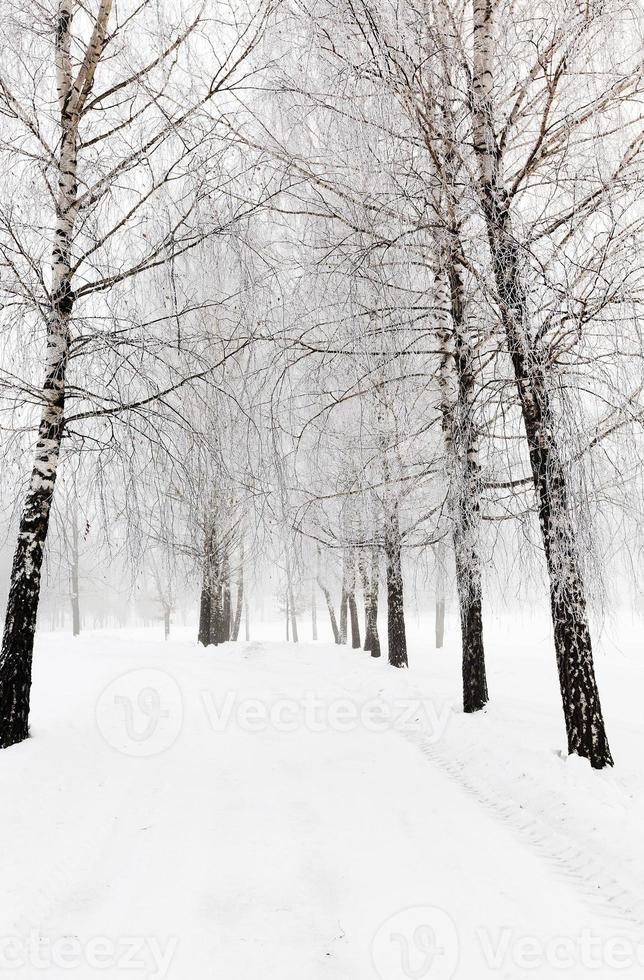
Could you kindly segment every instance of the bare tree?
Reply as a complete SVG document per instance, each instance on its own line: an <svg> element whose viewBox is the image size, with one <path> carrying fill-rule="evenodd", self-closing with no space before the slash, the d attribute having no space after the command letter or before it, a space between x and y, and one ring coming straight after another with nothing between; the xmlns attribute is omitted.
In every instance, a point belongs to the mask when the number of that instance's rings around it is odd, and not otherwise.
<svg viewBox="0 0 644 980"><path fill-rule="evenodd" d="M201 12L171 28L172 38L149 51L150 21L141 26L152 5L144 2L131 14L121 15L110 0L101 0L85 8L71 0L59 0L51 27L51 44L42 29L43 10L35 3L19 26L33 37L31 70L26 79L20 50L6 60L11 77L0 80L0 110L11 122L14 139L3 146L39 173L53 204L51 283L46 285L46 257L33 254L11 212L3 216L2 258L11 276L6 288L17 310L34 310L45 324L46 348L42 386L34 395L41 412L31 478L23 506L12 570L0 663L0 746L10 745L27 737L32 654L43 556L63 436L90 418L103 418L138 410L169 396L193 379L212 377L213 363L182 371L169 383L153 383L133 398L116 398L110 390L102 403L71 415L66 409L71 358L96 346L96 337L76 336L76 325L102 314L111 323L119 300L123 319L129 319L128 292L172 259L189 252L227 223L255 209L251 201L219 221L206 214L202 205L217 186L205 179L203 151L212 148L217 121L208 110L213 100L235 89L264 29L271 5L244 12L240 6L237 34L220 42L221 57L215 70L197 68L195 41L211 28ZM49 73L40 69L53 59L58 109L56 119L50 117ZM182 88L176 67L185 59L192 59L192 76ZM169 229L155 219L165 210L169 217ZM115 329L111 344L129 342ZM114 198L120 199L116 210L109 210Z"/></svg>

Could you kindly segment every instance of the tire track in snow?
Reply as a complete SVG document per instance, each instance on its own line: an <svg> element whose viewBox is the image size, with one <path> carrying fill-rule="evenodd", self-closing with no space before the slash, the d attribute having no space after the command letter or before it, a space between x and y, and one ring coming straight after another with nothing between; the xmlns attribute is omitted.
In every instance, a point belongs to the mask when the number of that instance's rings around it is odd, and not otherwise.
<svg viewBox="0 0 644 980"><path fill-rule="evenodd" d="M595 914L599 915L608 925L635 928L644 938L644 898L618 879L595 854L573 840L570 835L554 829L516 800L502 796L488 783L484 783L469 772L467 762L457 756L449 757L441 753L427 735L420 730L401 732L425 757L430 763L443 771L491 814L497 820L509 826L518 838L548 863L558 877L572 886Z"/></svg>
<svg viewBox="0 0 644 980"><path fill-rule="evenodd" d="M573 888L595 915L609 927L636 930L638 940L644 940L644 883L634 880L628 884L612 873L606 862L589 848L575 840L570 833L550 826L548 822L520 801L498 791L484 777L478 778L467 759L455 753L447 755L439 750L435 741L425 732L419 719L419 728L395 728L399 735L413 744L429 761L443 772L498 821L510 827L516 837L548 864L558 878ZM350 697L356 697L365 679L361 664L351 664L346 674L334 682ZM523 770L520 775L523 785L529 784L535 798L543 794L543 788ZM424 696L420 690L408 682L404 685L408 695L421 704ZM380 697L387 686L378 681L373 694Z"/></svg>

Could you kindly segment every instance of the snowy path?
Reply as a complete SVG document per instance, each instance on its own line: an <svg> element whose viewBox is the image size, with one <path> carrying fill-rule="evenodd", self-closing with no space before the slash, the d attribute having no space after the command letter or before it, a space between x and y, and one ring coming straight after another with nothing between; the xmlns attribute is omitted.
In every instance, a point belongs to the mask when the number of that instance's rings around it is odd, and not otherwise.
<svg viewBox="0 0 644 980"><path fill-rule="evenodd" d="M3 804L0 864L3 884L0 929L3 974L19 977L104 977L246 980L373 980L477 978L641 976L643 967L632 960L639 932L620 905L592 895L592 881L579 866L579 853L558 852L554 833L527 813L523 838L510 801L481 796L480 789L426 732L445 721L425 705L410 705L409 677L352 652L323 646L254 644L198 652L189 643L158 644L86 638L74 653L57 650L37 659L33 740L2 755L0 768ZM364 707L376 694L384 708Z"/></svg>

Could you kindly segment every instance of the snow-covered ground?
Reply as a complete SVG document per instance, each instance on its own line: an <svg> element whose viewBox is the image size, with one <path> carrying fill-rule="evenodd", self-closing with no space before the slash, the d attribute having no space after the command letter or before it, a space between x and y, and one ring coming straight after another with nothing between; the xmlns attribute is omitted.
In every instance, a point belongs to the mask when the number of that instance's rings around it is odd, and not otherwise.
<svg viewBox="0 0 644 980"><path fill-rule="evenodd" d="M353 980L630 977L644 976L644 719L640 708L644 666L635 629L629 643L598 645L597 671L616 768L599 774L578 759L566 759L555 668L547 628L536 621L491 624L487 636L491 705L485 713L469 718L460 711L457 637L452 627L445 650L436 653L422 624L412 635L410 671L397 671L361 652L322 643L290 645L273 640L198 650L188 630L164 645L152 631L90 633L75 641L62 634L40 634L36 653L31 740L0 754L0 971L8 976L170 978L174 980Z"/></svg>

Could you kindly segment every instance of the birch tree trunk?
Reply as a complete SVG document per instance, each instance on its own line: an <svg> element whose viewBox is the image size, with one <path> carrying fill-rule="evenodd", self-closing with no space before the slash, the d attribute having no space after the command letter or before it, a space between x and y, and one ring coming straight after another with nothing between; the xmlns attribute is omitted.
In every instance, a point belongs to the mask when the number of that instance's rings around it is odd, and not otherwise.
<svg viewBox="0 0 644 980"><path fill-rule="evenodd" d="M340 609L340 620L339 627L340 643L344 645L347 641L348 613L348 573L347 552L345 548L343 555L342 574Z"/></svg>
<svg viewBox="0 0 644 980"><path fill-rule="evenodd" d="M213 555L214 547L214 535L213 516L208 516L206 520L202 580L198 635L198 642L205 646L209 645L213 640L214 605L213 601L214 583L214 559Z"/></svg>
<svg viewBox="0 0 644 980"><path fill-rule="evenodd" d="M288 586L286 592L285 615L286 642L289 642L290 638L290 610L289 606L290 598Z"/></svg>
<svg viewBox="0 0 644 980"><path fill-rule="evenodd" d="M358 553L358 570L362 586L363 595L364 615L365 628L364 635L364 644L363 649L370 652L372 639L370 629L369 614L370 592L370 578L367 570L365 549L361 548Z"/></svg>
<svg viewBox="0 0 644 980"><path fill-rule="evenodd" d="M350 593L348 599L351 629L351 644L353 649L361 649L361 644L359 622L357 606L355 597L355 593Z"/></svg>
<svg viewBox="0 0 644 980"><path fill-rule="evenodd" d="M290 566L287 562L287 582L288 608L290 612L290 618L292 642L297 643L299 642L297 621L297 613L294 598Z"/></svg>
<svg viewBox="0 0 644 980"><path fill-rule="evenodd" d="M171 612L170 608L166 605L163 610L164 632L164 639L166 642L169 638L170 634L171 616Z"/></svg>
<svg viewBox="0 0 644 980"><path fill-rule="evenodd" d="M222 643L230 640L231 620L231 599L229 547L226 543L224 550L221 566L220 606L221 610L217 642Z"/></svg>
<svg viewBox="0 0 644 980"><path fill-rule="evenodd" d="M52 255L51 303L47 325L46 361L41 394L42 410L31 476L20 519L16 549L14 554L0 659L0 748L12 745L27 738L34 638L40 592L42 563L64 430L65 392L70 343L70 322L74 301L71 277L71 250L76 216L78 129L81 112L93 84L94 75L103 50L112 0L102 0L89 43L76 78L72 76L71 46L72 0L59 0L55 31L55 64L59 114L55 238Z"/></svg>
<svg viewBox="0 0 644 980"><path fill-rule="evenodd" d="M198 642L204 646L208 646L210 642L211 612L211 595L209 586L206 577L206 571L204 568L204 575L200 598L200 607L198 637Z"/></svg>
<svg viewBox="0 0 644 980"><path fill-rule="evenodd" d="M238 640L241 623L242 612L244 600L244 572L245 550L243 538L240 545L240 555L239 560L240 562L238 574L235 612L234 617L231 634L231 638L234 642Z"/></svg>
<svg viewBox="0 0 644 980"><path fill-rule="evenodd" d="M355 595L355 554L353 548L348 550L347 561L347 600L351 630L351 643L353 649L359 649L361 646L358 613Z"/></svg>
<svg viewBox="0 0 644 980"><path fill-rule="evenodd" d="M401 558L401 540L397 501L391 505L386 516L385 531L385 547L387 594L388 632L388 660L391 665L397 667L407 667L408 663L404 614L404 603Z"/></svg>
<svg viewBox="0 0 644 980"><path fill-rule="evenodd" d="M372 550L372 555L369 594L369 603L367 612L368 618L368 626L370 634L370 645L369 649L372 657L377 658L381 656L381 649L377 622L378 612L379 588L380 569L379 566L379 549L375 544Z"/></svg>
<svg viewBox="0 0 644 980"><path fill-rule="evenodd" d="M216 645L228 639L230 626L230 604L229 581L227 600L226 595L227 571L226 566L226 554L221 544L216 521L216 511L209 519L210 523L207 525L203 580L200 609L199 641L206 645ZM228 629L225 625L227 616Z"/></svg>
<svg viewBox="0 0 644 980"><path fill-rule="evenodd" d="M459 248L454 232L450 230L445 248L441 252L437 274L437 307L439 318L439 336L442 352L439 378L441 393L441 416L445 447L448 491L448 510L451 518L461 630L463 701L464 711L469 714L484 707L488 700L482 622L481 570L478 544L480 529L480 487L477 436L473 416L475 382L472 351L468 336L462 282L458 265Z"/></svg>
<svg viewBox="0 0 644 980"><path fill-rule="evenodd" d="M335 645L340 645L341 641L339 629L331 595L329 589L325 586L321 580L318 580L318 584L324 596L326 604Z"/></svg>
<svg viewBox="0 0 644 980"><path fill-rule="evenodd" d="M334 641L337 646L341 643L340 634L332 598L330 591L324 582L321 575L320 550L318 546L317 555L317 583L324 597L328 612Z"/></svg>
<svg viewBox="0 0 644 980"><path fill-rule="evenodd" d="M493 11L489 0L473 0L473 51L472 100L474 145L478 160L480 202L485 221L502 320L523 416L549 580L550 600L556 654L569 752L587 758L595 769L612 764L595 676L585 594L568 497L567 479L558 444L544 357L530 327L527 297L522 274L520 247L514 235L509 200L502 176L502 156L497 143L493 119Z"/></svg>

